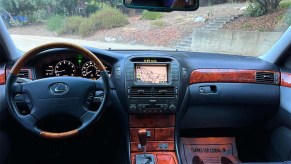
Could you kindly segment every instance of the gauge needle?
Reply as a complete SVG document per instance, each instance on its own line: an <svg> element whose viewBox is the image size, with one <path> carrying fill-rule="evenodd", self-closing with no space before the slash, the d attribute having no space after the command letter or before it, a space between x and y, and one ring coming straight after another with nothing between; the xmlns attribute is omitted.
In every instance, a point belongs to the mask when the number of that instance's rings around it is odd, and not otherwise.
<svg viewBox="0 0 291 164"><path fill-rule="evenodd" d="M92 71L90 71L86 73L86 75L90 74Z"/></svg>
<svg viewBox="0 0 291 164"><path fill-rule="evenodd" d="M60 70L58 71L54 71L57 72L65 72L67 70Z"/></svg>

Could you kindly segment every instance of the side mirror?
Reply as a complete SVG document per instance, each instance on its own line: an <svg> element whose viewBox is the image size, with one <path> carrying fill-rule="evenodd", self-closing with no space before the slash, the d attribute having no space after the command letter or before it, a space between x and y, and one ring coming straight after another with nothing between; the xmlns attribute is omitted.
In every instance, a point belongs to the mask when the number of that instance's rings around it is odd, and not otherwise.
<svg viewBox="0 0 291 164"><path fill-rule="evenodd" d="M145 9L151 11L169 12L172 11L194 11L198 9L199 5L199 0L123 0L123 3L125 7L130 8L141 9Z"/></svg>

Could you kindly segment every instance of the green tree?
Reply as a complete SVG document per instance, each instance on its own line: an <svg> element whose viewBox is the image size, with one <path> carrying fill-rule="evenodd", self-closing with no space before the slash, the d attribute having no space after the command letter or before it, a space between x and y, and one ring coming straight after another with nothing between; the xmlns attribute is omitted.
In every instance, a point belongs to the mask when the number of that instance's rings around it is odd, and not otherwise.
<svg viewBox="0 0 291 164"><path fill-rule="evenodd" d="M90 3L92 2L90 1L96 1L94 0L53 0L54 2L54 6L52 7L57 8L59 9L57 10L60 10L67 14L71 16L74 15L78 15L79 10L78 12L77 7L78 6L79 6L85 9L86 5Z"/></svg>
<svg viewBox="0 0 291 164"><path fill-rule="evenodd" d="M71 15L75 15L75 10L78 3L78 0L60 0L59 3L60 3L59 5L65 8L68 14Z"/></svg>
<svg viewBox="0 0 291 164"><path fill-rule="evenodd" d="M122 4L122 0L94 0L92 1L105 3L113 7L115 7Z"/></svg>
<svg viewBox="0 0 291 164"><path fill-rule="evenodd" d="M45 13L46 17L57 14L60 15L70 15L68 16L76 15L80 15L80 14L84 16L94 12L100 8L97 4L104 3L115 7L116 6L122 4L122 0L0 0L0 10L1 8L7 11L12 15L24 15L29 17L33 17L33 14L40 12ZM79 11L79 7L80 8L84 9L81 11ZM87 11L87 7L89 8Z"/></svg>
<svg viewBox="0 0 291 164"><path fill-rule="evenodd" d="M263 13L268 13L276 9L277 9L278 6L281 0L251 0L251 2L257 2L263 10L265 12Z"/></svg>
<svg viewBox="0 0 291 164"><path fill-rule="evenodd" d="M19 15L19 14L23 15L27 15L27 16L31 15L36 11L41 9L47 6L48 3L50 3L49 0L0 0L0 4L1 8L6 10L12 14L13 15Z"/></svg>
<svg viewBox="0 0 291 164"><path fill-rule="evenodd" d="M9 12L13 15L20 15L18 14L25 15L31 15L35 12L37 11L44 10L53 14L62 14L75 15L76 13L76 7L81 4L85 4L90 2L93 0L0 0L0 8L3 8Z"/></svg>

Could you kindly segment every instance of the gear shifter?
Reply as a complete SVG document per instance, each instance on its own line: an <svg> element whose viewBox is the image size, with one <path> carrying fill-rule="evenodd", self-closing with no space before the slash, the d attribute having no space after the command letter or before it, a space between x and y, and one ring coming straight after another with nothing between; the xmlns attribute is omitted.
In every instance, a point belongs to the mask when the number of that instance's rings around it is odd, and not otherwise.
<svg viewBox="0 0 291 164"><path fill-rule="evenodd" d="M138 131L138 135L140 143L140 146L143 151L143 154L140 154L136 155L136 164L155 164L155 162L153 154L146 154L147 137L147 130L145 129L139 129Z"/></svg>
<svg viewBox="0 0 291 164"><path fill-rule="evenodd" d="M138 135L141 147L143 150L144 154L146 154L146 150L147 138L147 134L146 136L147 130L145 129L139 129L138 131Z"/></svg>

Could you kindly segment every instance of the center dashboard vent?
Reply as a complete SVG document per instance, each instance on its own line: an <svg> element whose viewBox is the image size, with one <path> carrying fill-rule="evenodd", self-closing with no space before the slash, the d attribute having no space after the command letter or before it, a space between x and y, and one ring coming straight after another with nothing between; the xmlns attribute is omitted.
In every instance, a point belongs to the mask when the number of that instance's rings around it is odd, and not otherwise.
<svg viewBox="0 0 291 164"><path fill-rule="evenodd" d="M256 72L256 81L257 83L272 84L276 84L275 78L275 74L272 72Z"/></svg>
<svg viewBox="0 0 291 164"><path fill-rule="evenodd" d="M156 87L158 88L154 88L154 97L174 97L175 93L174 92L174 87Z"/></svg>
<svg viewBox="0 0 291 164"><path fill-rule="evenodd" d="M151 97L151 88L149 87L132 87L131 90L131 97Z"/></svg>
<svg viewBox="0 0 291 164"><path fill-rule="evenodd" d="M130 91L130 96L133 98L137 98L152 97L156 97L173 98L175 95L175 88L173 87L140 87L132 87Z"/></svg>
<svg viewBox="0 0 291 164"><path fill-rule="evenodd" d="M21 69L18 75L19 78L23 78L30 79L31 75L31 73L29 69Z"/></svg>

